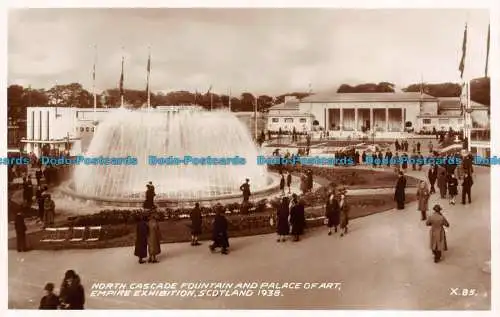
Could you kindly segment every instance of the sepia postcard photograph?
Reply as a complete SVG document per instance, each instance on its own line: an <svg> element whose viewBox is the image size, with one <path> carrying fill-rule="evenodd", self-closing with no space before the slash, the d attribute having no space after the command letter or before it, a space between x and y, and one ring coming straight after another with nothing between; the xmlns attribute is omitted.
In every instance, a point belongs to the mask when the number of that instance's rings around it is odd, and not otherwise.
<svg viewBox="0 0 500 317"><path fill-rule="evenodd" d="M491 167L500 162L491 147L491 105L490 78L496 76L498 30L490 7L397 8L276 7L40 8L16 7L7 8L7 72L5 110L6 142L2 143L2 214L6 237L7 293L4 297L8 310L207 310L341 310L488 311L492 310Z"/></svg>

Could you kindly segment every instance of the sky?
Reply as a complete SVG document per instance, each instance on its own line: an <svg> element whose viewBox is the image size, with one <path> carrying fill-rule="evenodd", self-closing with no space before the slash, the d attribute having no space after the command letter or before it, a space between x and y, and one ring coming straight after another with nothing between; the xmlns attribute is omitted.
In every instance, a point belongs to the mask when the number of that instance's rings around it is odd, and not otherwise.
<svg viewBox="0 0 500 317"><path fill-rule="evenodd" d="M151 91L163 91L184 90L205 92L213 85L212 92L237 95L244 91L261 94L276 94L298 91L322 91L335 89L342 83L352 84L387 81L394 83L400 88L423 81L430 83L459 81L458 65L460 60L465 22L468 26L467 56L464 76L474 78L484 75L489 14L488 10L452 9L387 9L371 10L349 9L149 9L10 9L8 16L8 83L49 89L56 84L79 82L88 90L92 90L92 69L96 55L96 91L118 87L123 55L125 75L124 87L131 89L146 89L146 68L149 49L151 53Z"/></svg>

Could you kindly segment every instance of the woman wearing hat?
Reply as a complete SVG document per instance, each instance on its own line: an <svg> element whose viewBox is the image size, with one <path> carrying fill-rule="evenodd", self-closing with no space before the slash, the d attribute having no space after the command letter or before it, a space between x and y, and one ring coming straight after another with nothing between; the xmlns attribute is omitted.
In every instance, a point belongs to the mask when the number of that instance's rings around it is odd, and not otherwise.
<svg viewBox="0 0 500 317"><path fill-rule="evenodd" d="M151 263L158 263L157 255L161 253L161 247L160 243L161 239L161 234L158 221L159 216L157 212L150 215L148 225L148 238L147 240L149 257L148 262Z"/></svg>
<svg viewBox="0 0 500 317"><path fill-rule="evenodd" d="M427 217L428 206L428 202L430 194L427 184L425 181L421 181L419 185L419 187L416 194L417 195L418 203L418 209L421 213L421 221L425 221Z"/></svg>
<svg viewBox="0 0 500 317"><path fill-rule="evenodd" d="M84 289L81 283L80 277L76 274L74 270L68 270L65 274L61 287L60 295L61 305L61 309L74 310L83 310L85 302L85 294Z"/></svg>
<svg viewBox="0 0 500 317"><path fill-rule="evenodd" d="M340 212L340 227L343 232L341 233L341 237L348 233L349 214L349 207L346 202L345 196L348 190L344 189L343 189L340 194L339 204Z"/></svg>
<svg viewBox="0 0 500 317"><path fill-rule="evenodd" d="M60 304L60 301L58 296L53 292L54 290L54 284L52 283L47 283L44 289L46 291L46 295L42 297L39 307L40 310L57 310Z"/></svg>
<svg viewBox="0 0 500 317"><path fill-rule="evenodd" d="M445 233L444 227L449 227L449 223L446 218L442 215L441 211L442 209L440 205L436 204L433 208L434 212L427 220L426 225L431 227L430 230L430 246L434 256L434 262L436 263L440 261L442 254L442 252L447 250L446 231Z"/></svg>

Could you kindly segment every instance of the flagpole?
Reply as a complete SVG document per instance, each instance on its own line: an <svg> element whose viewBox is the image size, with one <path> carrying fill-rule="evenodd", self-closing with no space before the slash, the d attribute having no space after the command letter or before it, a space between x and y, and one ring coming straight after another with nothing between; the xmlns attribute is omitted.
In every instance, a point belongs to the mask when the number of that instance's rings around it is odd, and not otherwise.
<svg viewBox="0 0 500 317"><path fill-rule="evenodd" d="M213 95L210 91L210 111L212 111L213 107Z"/></svg>
<svg viewBox="0 0 500 317"><path fill-rule="evenodd" d="M486 55L485 72L485 77L488 77L488 72L489 60L490 42L490 23L488 27L487 42L487 51Z"/></svg>
<svg viewBox="0 0 500 317"><path fill-rule="evenodd" d="M255 140L257 140L257 108L258 104L257 97L253 97L255 98L254 105L254 132Z"/></svg>
<svg viewBox="0 0 500 317"><path fill-rule="evenodd" d="M94 123L95 125L96 117L97 99L95 88L96 74L97 55L97 45L94 45L94 55L93 74L93 78L92 89L93 97L94 115Z"/></svg>
<svg viewBox="0 0 500 317"><path fill-rule="evenodd" d="M151 50L149 46L148 48L149 52L148 55L147 74L147 104L148 110L150 109L151 105L151 99L150 84L150 80L151 62Z"/></svg>
<svg viewBox="0 0 500 317"><path fill-rule="evenodd" d="M231 112L231 94L232 92L230 87L229 91L229 95L228 104L229 112Z"/></svg>
<svg viewBox="0 0 500 317"><path fill-rule="evenodd" d="M471 148L471 131L472 127L471 112L472 111L471 106L471 99L470 86L471 80L467 80L467 103L466 107L467 129L467 150L470 154Z"/></svg>
<svg viewBox="0 0 500 317"><path fill-rule="evenodd" d="M121 107L125 106L124 105L124 87L123 89L124 81L124 55L122 51L122 58L121 69L120 86L120 91L121 103ZM122 49L123 51L123 48Z"/></svg>

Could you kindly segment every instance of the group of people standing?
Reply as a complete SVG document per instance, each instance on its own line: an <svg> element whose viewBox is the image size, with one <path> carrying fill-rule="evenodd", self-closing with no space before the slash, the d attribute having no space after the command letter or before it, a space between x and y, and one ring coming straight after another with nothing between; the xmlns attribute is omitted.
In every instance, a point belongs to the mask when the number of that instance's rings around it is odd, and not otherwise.
<svg viewBox="0 0 500 317"><path fill-rule="evenodd" d="M288 235L292 236L294 241L299 241L301 235L303 235L306 225L305 211L304 202L295 193L291 195L291 199L287 196L283 196L279 205L276 209L276 226L278 238L277 237L277 242L285 242Z"/></svg>
<svg viewBox="0 0 500 317"><path fill-rule="evenodd" d="M325 221L328 228L328 235L332 235L332 228L334 228L334 232L337 233L339 224L341 231L341 237L348 233L349 213L349 206L346 201L346 195L347 191L343 188L338 190L333 186L329 192L326 204L325 211Z"/></svg>
<svg viewBox="0 0 500 317"><path fill-rule="evenodd" d="M158 220L159 220L158 213L152 212L147 215L143 215L139 220L136 226L136 239L135 246L134 255L138 257L138 261L140 264L145 263L145 258L149 256L148 263L158 263L158 256L161 252L161 247L160 243L161 239L161 233Z"/></svg>
<svg viewBox="0 0 500 317"><path fill-rule="evenodd" d="M44 288L46 295L42 297L39 306L39 310L55 310L59 309L66 310L83 310L85 302L85 294L83 286L82 287L80 276L73 270L67 270L61 284L59 296L54 293L54 283L47 283Z"/></svg>

